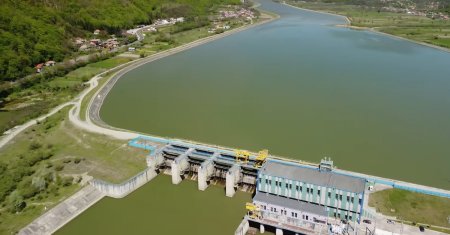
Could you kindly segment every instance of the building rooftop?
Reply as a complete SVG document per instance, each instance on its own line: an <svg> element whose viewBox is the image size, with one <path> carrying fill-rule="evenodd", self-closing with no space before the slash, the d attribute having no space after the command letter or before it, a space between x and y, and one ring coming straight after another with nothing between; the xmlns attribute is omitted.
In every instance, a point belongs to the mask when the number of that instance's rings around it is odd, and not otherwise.
<svg viewBox="0 0 450 235"><path fill-rule="evenodd" d="M264 174L308 183L314 184L319 186L323 186L351 192L359 193L363 193L365 189L365 180L363 179L350 176L347 176L328 171L319 171L319 169L312 169L310 168L285 164L269 160L265 164L261 169L260 172Z"/></svg>
<svg viewBox="0 0 450 235"><path fill-rule="evenodd" d="M254 197L253 200L261 202L279 206L293 209L304 212L307 212L323 216L327 216L326 208L323 206L318 205L304 202L294 199L286 198L287 197L278 196L267 193L258 192Z"/></svg>

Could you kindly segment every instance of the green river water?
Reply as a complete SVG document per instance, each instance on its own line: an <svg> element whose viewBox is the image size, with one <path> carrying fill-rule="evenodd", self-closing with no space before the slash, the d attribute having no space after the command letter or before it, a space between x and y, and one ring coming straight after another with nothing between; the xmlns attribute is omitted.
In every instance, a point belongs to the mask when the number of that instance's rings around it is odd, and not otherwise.
<svg viewBox="0 0 450 235"><path fill-rule="evenodd" d="M232 198L226 197L224 187L211 186L204 192L198 190L196 182L187 180L178 185L172 185L170 176L158 176L144 186L123 199L104 198L57 232L56 235L104 234L132 235L139 234L157 235L162 234L209 234L226 235L233 234L245 213L245 202L251 201L251 195L240 191Z"/></svg>
<svg viewBox="0 0 450 235"><path fill-rule="evenodd" d="M450 53L367 31L358 31L332 26L345 23L345 18L295 9L266 0L261 0L261 8L281 15L280 19L142 66L128 73L118 82L106 99L101 111L102 120L113 126L167 137L188 139L208 143L253 150L269 149L271 153L292 158L318 162L323 156L330 156L340 168L449 189L450 181ZM186 181L174 187L167 177L160 176L123 200L104 199L63 228L59 234L232 234L244 213L243 204L251 195L241 194L232 199L226 198L222 188L210 188L203 192L197 191L195 182Z"/></svg>

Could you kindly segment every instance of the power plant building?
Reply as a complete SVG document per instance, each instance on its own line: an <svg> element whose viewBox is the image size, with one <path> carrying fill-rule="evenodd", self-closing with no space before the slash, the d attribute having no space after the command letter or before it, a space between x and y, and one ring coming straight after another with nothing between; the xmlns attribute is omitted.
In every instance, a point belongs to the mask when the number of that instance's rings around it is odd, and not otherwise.
<svg viewBox="0 0 450 235"><path fill-rule="evenodd" d="M363 179L339 174L332 171L332 161L322 161L319 168L308 167L272 160L268 160L258 173L257 186L257 191L253 201L260 208L261 212L278 213L285 216L289 219L298 219L320 223L325 223L328 217L351 221L360 221L364 203L364 194L367 182ZM276 208L274 212L272 208Z"/></svg>

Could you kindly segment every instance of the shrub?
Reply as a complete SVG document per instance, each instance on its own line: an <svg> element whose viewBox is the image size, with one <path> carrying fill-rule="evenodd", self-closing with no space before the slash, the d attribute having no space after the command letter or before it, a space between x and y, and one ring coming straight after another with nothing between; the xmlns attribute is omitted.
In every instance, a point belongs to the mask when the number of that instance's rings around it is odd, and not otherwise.
<svg viewBox="0 0 450 235"><path fill-rule="evenodd" d="M32 142L29 147L29 149L33 151L38 149L42 147L42 145L40 143L36 142Z"/></svg>
<svg viewBox="0 0 450 235"><path fill-rule="evenodd" d="M19 212L23 210L27 206L26 202L22 200L19 200L14 203L14 207L12 208L12 212Z"/></svg>
<svg viewBox="0 0 450 235"><path fill-rule="evenodd" d="M70 176L68 177L64 177L62 180L62 185L65 187L72 185L74 178Z"/></svg>
<svg viewBox="0 0 450 235"><path fill-rule="evenodd" d="M60 164L58 164L57 166L56 164L55 170L58 171L62 171L64 169L64 165Z"/></svg>

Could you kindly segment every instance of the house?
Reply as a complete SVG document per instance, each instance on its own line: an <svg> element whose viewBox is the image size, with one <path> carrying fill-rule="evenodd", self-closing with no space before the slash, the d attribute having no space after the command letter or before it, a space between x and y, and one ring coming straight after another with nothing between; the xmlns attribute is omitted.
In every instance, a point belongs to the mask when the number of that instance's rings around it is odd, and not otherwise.
<svg viewBox="0 0 450 235"><path fill-rule="evenodd" d="M130 52L132 52L136 50L136 48L134 47L129 47L128 50Z"/></svg>
<svg viewBox="0 0 450 235"><path fill-rule="evenodd" d="M88 44L84 44L80 46L79 49L81 51L85 51L89 49L89 45Z"/></svg>
<svg viewBox="0 0 450 235"><path fill-rule="evenodd" d="M116 38L112 38L107 40L103 43L103 47L106 48L113 49L118 47L120 43L118 42Z"/></svg>
<svg viewBox="0 0 450 235"><path fill-rule="evenodd" d="M47 61L46 63L45 61L45 66L49 67L47 66L53 66L57 63L54 61Z"/></svg>
<svg viewBox="0 0 450 235"><path fill-rule="evenodd" d="M99 46L101 44L101 40L99 39L91 39L89 44L93 46Z"/></svg>
<svg viewBox="0 0 450 235"><path fill-rule="evenodd" d="M36 71L36 73L41 73L44 66L44 63L39 63L41 64L37 64L35 67Z"/></svg>
<svg viewBox="0 0 450 235"><path fill-rule="evenodd" d="M75 39L75 43L78 47L79 46L85 43L87 41L85 39L81 38L77 38Z"/></svg>

